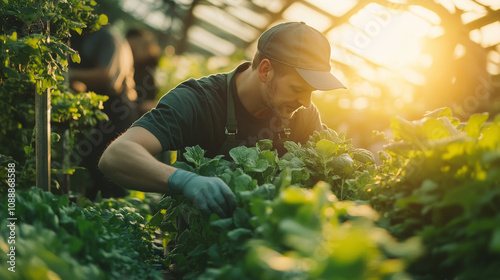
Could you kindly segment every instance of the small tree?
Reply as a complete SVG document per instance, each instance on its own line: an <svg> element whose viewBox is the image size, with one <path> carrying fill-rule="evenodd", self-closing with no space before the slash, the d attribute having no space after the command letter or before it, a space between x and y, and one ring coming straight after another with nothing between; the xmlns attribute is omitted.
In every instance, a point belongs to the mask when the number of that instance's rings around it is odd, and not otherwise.
<svg viewBox="0 0 500 280"><path fill-rule="evenodd" d="M65 130L70 151L82 127L95 125L98 120L106 117L100 110L106 98L90 92L78 94L71 92L65 80L69 58L76 62L80 60L78 53L69 47L70 30L78 33L95 31L107 23L107 16L92 13L97 2L86 0L31 0L2 0L0 4L0 57L2 62L0 66L0 136L0 181L2 186L6 185L7 163L16 163L16 188L28 188L34 185L35 163L34 159L35 119L35 94L40 94L43 100L48 93L53 103L46 108L52 112L49 116L54 128L50 136L53 157L63 162L63 154L67 156L69 151L63 153L61 144L56 144ZM75 168L70 166L56 166L58 169L52 169L53 174L68 174L73 172ZM58 180L53 179L51 183L58 186ZM7 188L1 186L0 193L5 192Z"/></svg>

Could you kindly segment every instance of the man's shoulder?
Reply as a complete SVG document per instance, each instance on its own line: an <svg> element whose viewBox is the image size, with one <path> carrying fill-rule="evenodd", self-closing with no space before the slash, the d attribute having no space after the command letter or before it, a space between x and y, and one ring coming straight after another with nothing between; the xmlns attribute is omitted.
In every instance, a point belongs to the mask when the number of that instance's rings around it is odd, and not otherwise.
<svg viewBox="0 0 500 280"><path fill-rule="evenodd" d="M191 78L181 83L178 87L183 87L190 88L203 91L217 90L225 89L226 85L226 80L227 74L214 74L209 76L205 76L200 78Z"/></svg>
<svg viewBox="0 0 500 280"><path fill-rule="evenodd" d="M167 106L171 106L179 108L201 110L219 110L225 106L226 98L226 74L216 74L196 79L192 78L181 83L164 95L159 102L159 107Z"/></svg>

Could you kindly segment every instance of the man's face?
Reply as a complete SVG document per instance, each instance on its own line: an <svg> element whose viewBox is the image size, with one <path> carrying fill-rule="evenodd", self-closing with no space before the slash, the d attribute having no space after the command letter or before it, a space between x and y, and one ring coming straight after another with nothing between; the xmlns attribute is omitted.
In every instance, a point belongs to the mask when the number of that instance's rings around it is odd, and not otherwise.
<svg viewBox="0 0 500 280"><path fill-rule="evenodd" d="M280 118L284 119L288 119L292 118L295 112L300 109L309 107L311 104L311 97L312 93L315 89L305 82L301 76L294 70L281 76L274 75L267 84L266 96L265 97L268 108L271 109L274 114Z"/></svg>

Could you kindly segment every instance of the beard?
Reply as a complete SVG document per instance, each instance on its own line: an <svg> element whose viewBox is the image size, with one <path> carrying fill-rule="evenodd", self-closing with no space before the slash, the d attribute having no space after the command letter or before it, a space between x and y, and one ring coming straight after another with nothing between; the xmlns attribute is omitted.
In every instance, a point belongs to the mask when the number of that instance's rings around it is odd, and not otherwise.
<svg viewBox="0 0 500 280"><path fill-rule="evenodd" d="M278 109L278 105L274 102L274 98L276 94L276 85L275 76L273 76L271 80L267 86L266 99L268 106L271 110L272 113L277 117L281 119L291 119L294 115L298 108L294 110L290 107L284 107L293 110L290 114L291 115L283 115Z"/></svg>

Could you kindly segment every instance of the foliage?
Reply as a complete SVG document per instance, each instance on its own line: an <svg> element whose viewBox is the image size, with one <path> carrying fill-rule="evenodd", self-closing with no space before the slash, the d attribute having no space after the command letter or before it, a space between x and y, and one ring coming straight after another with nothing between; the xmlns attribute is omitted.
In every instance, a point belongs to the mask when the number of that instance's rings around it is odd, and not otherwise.
<svg viewBox="0 0 500 280"><path fill-rule="evenodd" d="M292 184L306 187L310 187L319 181L324 181L332 185L333 191L341 200L358 198L357 192L358 188L355 184L354 178L363 177L368 175L368 171L371 170L375 161L374 155L370 151L360 148L353 148L351 139L346 139L345 133L337 134L333 129L328 129L320 132L316 131L311 137L309 141L302 147L300 143L288 142L285 145L288 151L280 160L280 169L288 169L292 171Z"/></svg>
<svg viewBox="0 0 500 280"><path fill-rule="evenodd" d="M375 226L374 222L379 216L370 206L349 201L339 202L332 193L328 184L320 182L311 189L303 189L292 186L285 189L273 201L253 200L251 204L254 217L251 221L255 228L254 238L247 243L250 250L246 258L246 264L252 279L286 279L290 278L305 279L391 279L404 276L405 259L408 260L420 251L418 239L411 239L404 243L398 243L384 230Z"/></svg>
<svg viewBox="0 0 500 280"><path fill-rule="evenodd" d="M79 55L67 45L71 30L80 33L96 30L108 22L105 15L97 15L92 13L95 2L90 0L12 1L3 0L0 12L0 56L2 63L0 67L0 121L3 125L0 129L0 154L12 157L11 161L20 163L24 169L19 171L18 180L23 182L18 185L28 188L34 184L34 168L33 151L35 115L35 94L46 94L49 89L53 101L51 119L54 124L52 139L54 144L66 129L71 128L70 143L75 141L76 127L89 127L105 117L99 110L106 99L91 93L74 94L70 92L67 85L64 81L69 57L74 61L79 61ZM62 172L71 172L71 168ZM57 149L54 155L58 156ZM1 194L5 188L1 188Z"/></svg>
<svg viewBox="0 0 500 280"><path fill-rule="evenodd" d="M15 243L9 242L10 230L6 225L11 221L7 221L7 197L3 198L0 207L1 228L0 233L1 266L0 273L1 279L147 279L163 279L161 275L153 269L148 260L152 259L151 236L151 231L145 227L145 220L129 202L105 200L97 204L83 208L75 205L68 206L69 201L67 196L56 196L49 192L45 192L37 188L33 188L27 191L17 191L15 207L16 226ZM10 246L15 246L16 271L13 273L7 269L9 265L7 261Z"/></svg>
<svg viewBox="0 0 500 280"><path fill-rule="evenodd" d="M466 123L462 123L453 116L450 108L442 108L427 114L422 120L408 121L401 118L394 118L391 123L394 139L381 154L383 162L374 174L372 184L367 185L366 194L374 208L384 213L385 225L391 233L400 238L405 238L416 235L420 236L428 249L425 255L411 267L411 271L421 279L498 279L498 266L500 262L500 177L500 115L488 122L488 113L472 115Z"/></svg>
<svg viewBox="0 0 500 280"><path fill-rule="evenodd" d="M419 252L419 243L415 239L402 244L394 241L386 231L373 225L377 215L369 206L349 201L339 202L328 184L323 182L305 189L292 185L294 178L289 156L280 159L268 139L257 143L256 147L237 147L230 151L232 162L217 157L210 159L204 157L204 152L199 146L188 148L184 156L191 165L176 162L176 166L207 176L218 176L227 183L236 195L238 206L232 217L221 219L214 214L209 218L205 217L192 205L179 197L167 197L158 203L158 208L166 210L157 213L150 221L151 226L159 226L172 239L173 247L166 257L165 265L175 264L178 272L182 274L184 279L281 279L294 276L298 279L330 279L335 276L341 279L385 279L392 276L402 276L406 261ZM330 146L324 138L337 133L330 130L322 134L315 134L304 147L293 146L293 153L315 153L316 159L323 157L335 158L335 150L341 155L353 150L342 145L331 150L321 148ZM304 174L319 172L325 177L334 174L347 175L334 179L341 181L349 180L352 169L347 173L341 165L319 170L302 162ZM360 162L356 163L351 158L353 170L364 165ZM338 255L337 250L344 253Z"/></svg>

